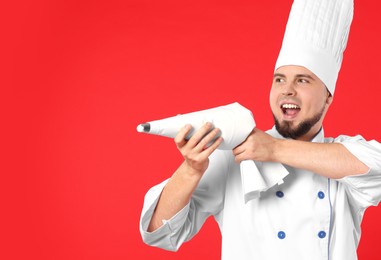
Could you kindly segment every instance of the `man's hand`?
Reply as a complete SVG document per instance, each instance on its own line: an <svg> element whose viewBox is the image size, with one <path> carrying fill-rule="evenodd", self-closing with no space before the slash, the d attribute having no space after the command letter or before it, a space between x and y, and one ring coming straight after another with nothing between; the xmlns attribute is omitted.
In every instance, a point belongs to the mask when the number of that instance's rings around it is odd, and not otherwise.
<svg viewBox="0 0 381 260"><path fill-rule="evenodd" d="M337 143L316 143L304 141L287 139L277 139L255 128L245 141L233 150L236 162L240 162L244 160L266 161L277 162L288 165L295 168L304 169L329 178L338 179L352 175L363 174L369 171L368 166L363 163L347 150L344 145Z"/></svg>
<svg viewBox="0 0 381 260"><path fill-rule="evenodd" d="M274 161L274 149L278 142L282 141L281 139L277 139L256 128L255 128L243 143L242 143L233 150L234 157L236 162L240 162L244 160L269 161Z"/></svg>
<svg viewBox="0 0 381 260"><path fill-rule="evenodd" d="M206 123L187 141L185 138L191 129L191 125L187 125L182 128L177 135L174 140L178 149L181 153L184 158L184 165L187 173L192 174L202 175L206 170L209 164L209 160L208 158L218 147L222 143L222 138L218 137L213 143L212 140L216 138L221 131L217 128L213 129L213 125L210 123Z"/></svg>
<svg viewBox="0 0 381 260"><path fill-rule="evenodd" d="M175 142L179 150L184 157L184 161L172 176L163 190L147 230L151 233L163 225L163 220L167 220L172 218L176 214L188 203L202 176L208 167L209 163L209 157L217 148L222 143L222 138L220 137L213 141L221 131L217 128L213 129L213 125L211 123L207 123L202 127L187 141L185 138L191 129L191 125L187 125L181 129L175 138Z"/></svg>

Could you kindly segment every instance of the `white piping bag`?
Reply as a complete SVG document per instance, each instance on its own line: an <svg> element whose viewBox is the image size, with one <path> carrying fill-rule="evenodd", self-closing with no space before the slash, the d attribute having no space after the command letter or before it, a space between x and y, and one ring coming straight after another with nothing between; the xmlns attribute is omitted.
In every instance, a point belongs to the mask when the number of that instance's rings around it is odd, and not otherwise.
<svg viewBox="0 0 381 260"><path fill-rule="evenodd" d="M232 150L246 139L256 126L252 112L236 102L228 105L222 106L200 111L184 114L159 120L152 121L138 125L137 131L140 132L174 138L182 127L188 124L192 124L192 129L186 138L188 139L207 122L211 122L216 127L220 129L223 141L217 149L226 150ZM276 184L283 183L283 179L288 173L284 167L280 164L276 167L278 172L274 172L274 163L256 163L250 160L240 162L241 176L245 202L260 196L260 192L265 191ZM261 171L266 172L266 177L261 172ZM279 175L280 168L282 170Z"/></svg>

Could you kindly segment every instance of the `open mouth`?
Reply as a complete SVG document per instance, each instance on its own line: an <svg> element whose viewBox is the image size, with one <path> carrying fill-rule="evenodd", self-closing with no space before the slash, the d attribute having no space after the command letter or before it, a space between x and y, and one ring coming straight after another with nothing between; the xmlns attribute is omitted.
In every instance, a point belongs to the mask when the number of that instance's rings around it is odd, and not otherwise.
<svg viewBox="0 0 381 260"><path fill-rule="evenodd" d="M281 108L282 110L284 115L289 118L292 118L296 116L300 110L300 107L298 105L287 103L283 104L282 103Z"/></svg>

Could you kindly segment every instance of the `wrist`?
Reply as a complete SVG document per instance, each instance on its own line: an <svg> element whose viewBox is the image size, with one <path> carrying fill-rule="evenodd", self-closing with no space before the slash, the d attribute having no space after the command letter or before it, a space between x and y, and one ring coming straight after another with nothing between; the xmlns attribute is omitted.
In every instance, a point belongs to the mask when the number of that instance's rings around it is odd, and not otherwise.
<svg viewBox="0 0 381 260"><path fill-rule="evenodd" d="M274 138L274 142L272 142L270 150L270 161L277 162L282 162L282 157L284 149L287 145L287 141L289 140Z"/></svg>
<svg viewBox="0 0 381 260"><path fill-rule="evenodd" d="M202 176L204 174L205 170L196 168L191 165L186 161L184 161L181 167L181 174L186 178L198 181Z"/></svg>

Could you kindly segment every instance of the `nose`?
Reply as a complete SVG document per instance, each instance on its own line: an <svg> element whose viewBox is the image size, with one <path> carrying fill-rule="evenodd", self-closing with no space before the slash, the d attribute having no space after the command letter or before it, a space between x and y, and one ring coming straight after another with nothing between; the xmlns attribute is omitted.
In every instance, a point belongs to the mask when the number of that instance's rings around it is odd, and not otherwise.
<svg viewBox="0 0 381 260"><path fill-rule="evenodd" d="M282 94L286 96L294 96L296 93L295 87L293 83L288 83L284 85L282 90Z"/></svg>

